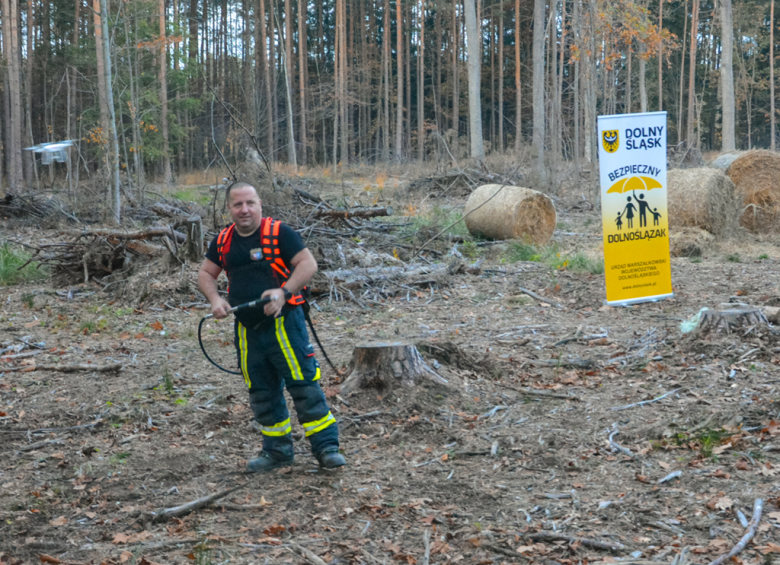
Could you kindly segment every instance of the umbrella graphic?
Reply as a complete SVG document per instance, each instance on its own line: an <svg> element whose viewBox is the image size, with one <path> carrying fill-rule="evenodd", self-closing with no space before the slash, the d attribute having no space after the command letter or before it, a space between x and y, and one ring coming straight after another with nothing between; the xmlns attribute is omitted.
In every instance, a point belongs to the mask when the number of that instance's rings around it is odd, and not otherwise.
<svg viewBox="0 0 780 565"><path fill-rule="evenodd" d="M641 190L650 190L654 188L662 188L662 185L655 179L645 176L634 176L626 179L622 179L613 184L608 190L607 193L613 193L622 194L630 191Z"/></svg>

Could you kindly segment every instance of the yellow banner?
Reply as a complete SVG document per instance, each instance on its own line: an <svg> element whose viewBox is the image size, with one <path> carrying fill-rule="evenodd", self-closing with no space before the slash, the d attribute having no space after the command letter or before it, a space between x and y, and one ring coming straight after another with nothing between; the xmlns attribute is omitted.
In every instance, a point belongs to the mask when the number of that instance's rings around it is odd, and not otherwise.
<svg viewBox="0 0 780 565"><path fill-rule="evenodd" d="M598 117L598 133L605 273L607 304L622 305L657 300L672 296L666 180L666 112L648 113Z"/></svg>

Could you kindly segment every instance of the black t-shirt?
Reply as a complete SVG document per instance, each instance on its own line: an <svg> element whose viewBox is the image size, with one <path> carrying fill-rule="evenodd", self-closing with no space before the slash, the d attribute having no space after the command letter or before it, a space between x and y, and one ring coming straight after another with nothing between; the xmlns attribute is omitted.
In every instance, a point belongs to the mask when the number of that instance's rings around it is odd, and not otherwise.
<svg viewBox="0 0 780 565"><path fill-rule="evenodd" d="M267 290L281 287L285 279L276 273L262 254L262 245L259 227L254 233L248 236L242 236L234 229L231 241L230 249L225 258L225 265L220 264L216 236L211 242L205 257L224 269L229 277L229 287L228 302L234 306L258 299ZM299 234L287 225L280 222L278 240L281 257L288 269L292 270L292 258L306 248ZM254 327L267 319L261 306L237 313L238 320L248 327ZM283 312L289 311L290 305L285 305Z"/></svg>

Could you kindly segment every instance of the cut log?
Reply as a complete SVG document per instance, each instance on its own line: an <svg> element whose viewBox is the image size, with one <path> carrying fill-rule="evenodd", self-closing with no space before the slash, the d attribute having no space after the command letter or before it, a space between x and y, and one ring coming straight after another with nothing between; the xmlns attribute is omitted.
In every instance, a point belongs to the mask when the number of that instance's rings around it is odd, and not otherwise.
<svg viewBox="0 0 780 565"><path fill-rule="evenodd" d="M761 309L747 306L739 306L734 308L705 310L701 312L701 316L697 328L698 334L703 334L723 332L729 334L736 330L741 328L746 329L756 326L766 326L768 322L767 318Z"/></svg>
<svg viewBox="0 0 780 565"><path fill-rule="evenodd" d="M202 221L199 215L190 216L186 221L186 234L187 238L186 245L186 257L193 262L200 262L203 258L204 254L203 247L203 236Z"/></svg>
<svg viewBox="0 0 780 565"><path fill-rule="evenodd" d="M149 207L150 209L158 215L164 217L173 218L185 216L189 216L188 212L174 206L160 202L158 202Z"/></svg>
<svg viewBox="0 0 780 565"><path fill-rule="evenodd" d="M382 390L397 388L398 386L413 387L424 381L441 386L447 386L448 382L427 365L415 347L411 344L400 342L369 342L356 345L350 365L349 374L341 388L342 393L350 393L362 388L374 388Z"/></svg>
<svg viewBox="0 0 780 565"><path fill-rule="evenodd" d="M381 208L357 208L345 210L339 209L321 209L316 211L314 215L317 218L327 217L338 218L354 218L352 217L364 218L384 216L392 216L394 211L392 207L383 207Z"/></svg>

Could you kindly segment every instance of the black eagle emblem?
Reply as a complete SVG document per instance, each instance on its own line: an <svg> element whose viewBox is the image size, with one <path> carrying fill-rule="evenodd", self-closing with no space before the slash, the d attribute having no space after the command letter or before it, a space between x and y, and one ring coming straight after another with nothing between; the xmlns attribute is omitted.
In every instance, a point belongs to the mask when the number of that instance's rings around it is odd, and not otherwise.
<svg viewBox="0 0 780 565"><path fill-rule="evenodd" d="M609 153L615 153L619 147L619 130L605 130L602 133L603 148Z"/></svg>

